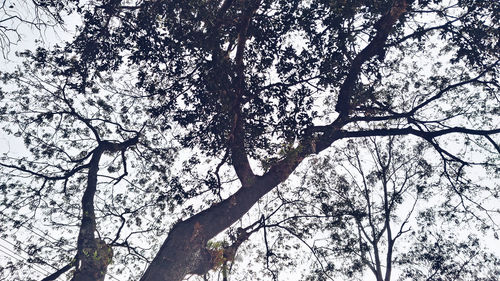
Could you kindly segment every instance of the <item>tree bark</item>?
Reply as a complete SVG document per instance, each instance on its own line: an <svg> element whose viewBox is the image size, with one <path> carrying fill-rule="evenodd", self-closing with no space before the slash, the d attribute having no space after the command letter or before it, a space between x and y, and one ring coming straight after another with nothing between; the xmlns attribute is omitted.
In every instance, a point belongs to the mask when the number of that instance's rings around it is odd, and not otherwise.
<svg viewBox="0 0 500 281"><path fill-rule="evenodd" d="M262 177L257 177L254 183L250 186L241 188L233 195L216 205L195 215L187 220L177 223L170 232L167 238L152 262L141 279L143 281L162 281L169 280L173 281L182 280L186 274L203 274L210 270L210 259L208 250L205 248L207 241L230 226L239 219L263 196L274 188L279 182L272 180L271 176L264 176Z"/></svg>

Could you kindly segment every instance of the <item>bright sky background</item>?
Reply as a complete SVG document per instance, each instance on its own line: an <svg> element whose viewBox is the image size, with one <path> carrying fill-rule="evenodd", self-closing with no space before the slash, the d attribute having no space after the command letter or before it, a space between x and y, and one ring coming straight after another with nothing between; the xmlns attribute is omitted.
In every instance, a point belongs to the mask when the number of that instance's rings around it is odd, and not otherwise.
<svg viewBox="0 0 500 281"><path fill-rule="evenodd" d="M32 29L24 25L19 25L19 30L22 36L22 40L16 45L12 46L7 58L0 58L1 66L0 71L11 71L21 62L15 55L15 51L21 51L25 49L30 49L32 50L41 44L45 47L49 47L59 42L71 39L76 26L80 21L77 16L72 16L67 18L67 23L66 27L67 31L62 30L58 28L54 29L49 28L41 33L37 30ZM0 155L7 152L12 155L23 155L26 151L22 142L14 137L5 135L0 130ZM496 249L500 255L500 242L490 237L485 237L492 249ZM0 238L0 249L8 252L13 250L13 246L6 240ZM55 270L46 266L37 265L35 270L45 273L51 273ZM365 280L373 280L371 273L366 275ZM294 269L290 269L289 273L291 278L294 273ZM262 236L256 234L250 239L262 239L255 236ZM116 280L108 275L106 280ZM27 258L27 255L22 255L21 258ZM43 39L41 43L36 40ZM5 254L0 251L0 256ZM296 272L301 270L295 269Z"/></svg>

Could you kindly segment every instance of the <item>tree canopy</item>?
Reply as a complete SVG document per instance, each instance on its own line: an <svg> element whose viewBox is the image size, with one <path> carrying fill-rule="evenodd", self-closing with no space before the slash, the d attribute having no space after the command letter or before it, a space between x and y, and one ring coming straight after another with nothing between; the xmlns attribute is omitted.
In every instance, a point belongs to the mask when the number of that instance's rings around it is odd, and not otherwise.
<svg viewBox="0 0 500 281"><path fill-rule="evenodd" d="M377 279L448 280L475 278L492 281L499 270L499 259L485 250L479 237L498 236L499 119L500 1L437 0L433 1L289 0L185 0L98 0L94 1L45 1L33 3L57 21L62 10L73 8L83 19L74 38L50 49L40 48L20 53L25 63L14 72L1 72L0 117L3 132L23 140L26 151L22 156L6 150L0 161L2 210L0 215L2 238L12 242L20 256L2 267L1 273L14 279L73 280L182 280L191 275L228 279L239 253L261 262L266 271L254 272L253 278L283 279L279 272L308 259L304 251L315 256L305 278L324 281L338 274L351 279L369 270ZM448 234L467 225L471 230L464 237ZM264 241L255 243L256 253L248 246L259 232ZM286 252L299 248L296 260ZM323 244L312 245L308 241L322 238ZM29 254L29 264L19 257Z"/></svg>

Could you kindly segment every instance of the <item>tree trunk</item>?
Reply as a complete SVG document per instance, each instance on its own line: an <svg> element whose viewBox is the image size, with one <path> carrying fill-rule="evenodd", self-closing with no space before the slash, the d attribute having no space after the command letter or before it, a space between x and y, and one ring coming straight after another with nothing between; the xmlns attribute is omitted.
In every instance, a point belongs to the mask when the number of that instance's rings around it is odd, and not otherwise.
<svg viewBox="0 0 500 281"><path fill-rule="evenodd" d="M180 281L188 274L197 274L202 275L208 272L211 268L211 257L209 251L205 248L207 241L230 226L239 219L263 196L271 190L290 174L272 177L269 173L265 176L257 177L252 185L240 188L237 192L225 200L214 206L195 215L187 220L177 223L173 228L154 259L142 277L140 281Z"/></svg>
<svg viewBox="0 0 500 281"><path fill-rule="evenodd" d="M96 221L94 207L94 197L97 190L99 163L104 152L116 152L120 151L123 153L128 148L138 143L139 135L136 135L135 137L120 143L114 143L107 141L99 141L98 147L94 150L89 164L89 168L87 180L87 186L82 198L82 219L77 243L76 270L71 281L103 281L105 277L109 263L112 261L113 253L112 248L102 240L95 238L96 226Z"/></svg>
<svg viewBox="0 0 500 281"><path fill-rule="evenodd" d="M91 160L87 180L87 186L82 198L82 218L78 240L78 245L76 270L71 281L103 281L110 261L112 256L112 251L110 247L106 245L103 241L94 238L94 234L96 230L95 214L94 209L94 197L97 186L97 175L99 168L99 162L104 150L99 147L94 151Z"/></svg>

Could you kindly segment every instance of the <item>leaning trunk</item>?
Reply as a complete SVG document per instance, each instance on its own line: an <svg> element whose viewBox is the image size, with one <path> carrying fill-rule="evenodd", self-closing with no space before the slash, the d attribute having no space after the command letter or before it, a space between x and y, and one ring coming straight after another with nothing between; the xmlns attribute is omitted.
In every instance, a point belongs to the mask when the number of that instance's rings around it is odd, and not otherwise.
<svg viewBox="0 0 500 281"><path fill-rule="evenodd" d="M255 181L252 185L242 188L230 197L216 205L195 215L187 220L177 223L173 228L154 259L141 279L141 281L181 281L188 274L197 274L201 275L206 273L212 268L212 258L209 251L205 247L208 240L209 240L230 226L243 216L257 201L287 177L291 173L286 173L279 176L274 176L269 175L261 177L257 177Z"/></svg>

